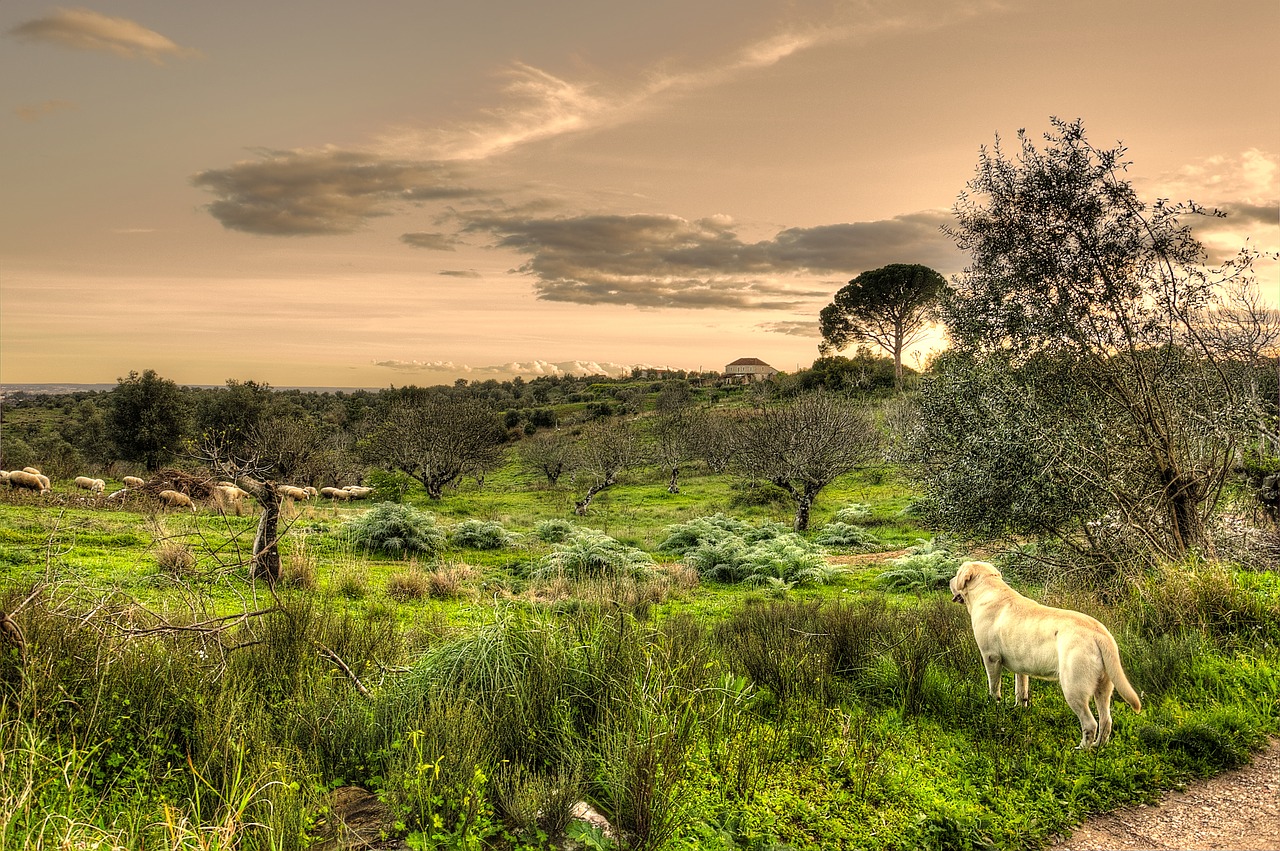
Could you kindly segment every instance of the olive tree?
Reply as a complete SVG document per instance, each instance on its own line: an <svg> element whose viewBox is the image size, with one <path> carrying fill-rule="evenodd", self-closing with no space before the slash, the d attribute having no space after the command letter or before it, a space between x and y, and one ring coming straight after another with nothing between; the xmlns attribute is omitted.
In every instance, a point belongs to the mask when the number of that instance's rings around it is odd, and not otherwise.
<svg viewBox="0 0 1280 851"><path fill-rule="evenodd" d="M981 152L975 176L953 206L956 222L946 230L971 260L944 295L941 313L956 352L941 361L921 392L922 409L911 443L929 493L944 522L961 531L1033 532L1068 537L1095 549L1118 531L1147 550L1174 557L1207 543L1207 525L1241 445L1257 421L1257 409L1238 382L1240 361L1209 329L1222 306L1223 286L1252 287L1250 257L1212 268L1184 219L1204 212L1193 204L1145 203L1123 175L1129 165L1123 146L1100 150L1088 142L1082 123L1055 120L1042 148L1020 131L1018 151L1008 156L999 143Z"/></svg>
<svg viewBox="0 0 1280 851"><path fill-rule="evenodd" d="M738 474L752 479L767 481L785 490L791 497L795 506L793 527L798 532L807 530L812 506L819 493L838 477L881 458L881 435L873 420L851 399L824 391L802 393L787 403L766 407L764 411L741 420L736 429L732 467Z"/></svg>

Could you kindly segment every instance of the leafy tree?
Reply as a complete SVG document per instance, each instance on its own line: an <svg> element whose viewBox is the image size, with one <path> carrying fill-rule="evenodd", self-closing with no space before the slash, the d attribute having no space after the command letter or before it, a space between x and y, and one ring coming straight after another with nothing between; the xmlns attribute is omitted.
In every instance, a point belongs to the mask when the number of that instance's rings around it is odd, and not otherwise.
<svg viewBox="0 0 1280 851"><path fill-rule="evenodd" d="M465 397L458 398L438 393L407 394L393 403L368 436L367 449L376 459L417 479L433 501L442 498L444 489L468 474L479 475L496 467L501 461L505 431L497 414L488 403Z"/></svg>
<svg viewBox="0 0 1280 851"><path fill-rule="evenodd" d="M878 458L880 454L880 435L873 421L854 403L845 397L827 392L811 392L799 396L787 403L769 408L741 422L735 440L736 449L733 464L740 475L769 482L787 491L795 506L793 529L798 533L808 529L811 508L818 494L836 478Z"/></svg>
<svg viewBox="0 0 1280 851"><path fill-rule="evenodd" d="M142 462L149 471L154 471L174 457L185 433L188 415L185 397L175 382L162 378L151 368L140 374L132 370L126 378L118 379L117 387L110 392L110 404L107 420L107 431L122 459Z"/></svg>
<svg viewBox="0 0 1280 851"><path fill-rule="evenodd" d="M197 433L212 436L237 452L245 451L250 435L265 420L272 402L271 386L250 380L242 382L228 378L225 388L203 391L197 398L195 416Z"/></svg>
<svg viewBox="0 0 1280 851"><path fill-rule="evenodd" d="M920 338L935 314L936 307L946 285L945 279L937 272L926 266L910 264L892 264L881 268L863 272L836 293L832 302L820 312L820 328L823 339L819 349L823 355L844 349L852 341L870 341L893 355L896 386L901 390L903 377L902 352Z"/></svg>
<svg viewBox="0 0 1280 851"><path fill-rule="evenodd" d="M1118 539L1137 542L1132 547L1175 557L1208 543L1206 528L1241 445L1258 421L1257 405L1238 380L1243 361L1210 330L1224 322L1223 283L1248 291L1253 285L1249 255L1213 269L1183 218L1204 212L1193 204L1144 203L1125 178L1125 148L1098 149L1088 142L1082 124L1054 120L1042 150L1021 131L1018 153L1007 157L999 143L981 153L975 177L955 205L956 224L947 230L972 261L943 300L942 315L957 350L925 385L913 443L929 491L944 520L959 530L1029 532L1071 537L1093 551L1108 549Z"/></svg>

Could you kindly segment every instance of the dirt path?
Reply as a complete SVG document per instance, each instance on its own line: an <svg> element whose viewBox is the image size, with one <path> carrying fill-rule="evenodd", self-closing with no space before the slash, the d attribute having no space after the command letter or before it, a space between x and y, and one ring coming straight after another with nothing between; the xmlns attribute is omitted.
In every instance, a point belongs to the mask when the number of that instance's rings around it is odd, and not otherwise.
<svg viewBox="0 0 1280 851"><path fill-rule="evenodd" d="M1131 807L1092 818L1054 848L1058 851L1135 851L1139 849L1213 849L1217 851L1275 851L1280 848L1280 739L1274 739L1269 749L1256 755L1250 765L1189 786L1185 792L1167 792L1156 805Z"/></svg>

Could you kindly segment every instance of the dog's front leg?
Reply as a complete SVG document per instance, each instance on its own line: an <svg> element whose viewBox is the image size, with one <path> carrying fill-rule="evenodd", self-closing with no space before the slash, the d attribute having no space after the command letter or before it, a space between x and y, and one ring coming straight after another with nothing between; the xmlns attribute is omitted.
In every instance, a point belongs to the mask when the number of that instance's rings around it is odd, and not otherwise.
<svg viewBox="0 0 1280 851"><path fill-rule="evenodd" d="M1030 707L1030 677L1025 674L1015 674L1015 695L1017 704L1024 707Z"/></svg>
<svg viewBox="0 0 1280 851"><path fill-rule="evenodd" d="M990 696L994 698L998 701L1001 697L1001 678L1002 664L1001 659L998 655L992 654L985 654L983 660L987 675Z"/></svg>

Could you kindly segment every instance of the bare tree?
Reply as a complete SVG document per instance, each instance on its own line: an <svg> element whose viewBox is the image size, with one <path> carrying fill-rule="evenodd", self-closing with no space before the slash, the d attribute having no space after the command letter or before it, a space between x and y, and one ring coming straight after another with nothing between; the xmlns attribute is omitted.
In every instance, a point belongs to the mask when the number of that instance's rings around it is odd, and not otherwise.
<svg viewBox="0 0 1280 851"><path fill-rule="evenodd" d="M768 481L789 492L795 505L794 529L798 532L807 530L812 506L819 493L836 478L880 458L881 436L874 422L852 400L824 391L804 393L788 403L773 407L742 421L737 431L733 466L739 474L754 479Z"/></svg>
<svg viewBox="0 0 1280 851"><path fill-rule="evenodd" d="M573 455L573 440L569 433L558 429L549 431L541 431L520 441L518 450L521 461L526 468L544 477L553 488L559 479L571 466Z"/></svg>
<svg viewBox="0 0 1280 851"><path fill-rule="evenodd" d="M500 465L505 434L497 414L489 405L478 400L437 394L402 399L391 406L386 415L373 429L368 438L367 447L373 457L417 479L433 501L442 498L444 489L466 475L479 475Z"/></svg>
<svg viewBox="0 0 1280 851"><path fill-rule="evenodd" d="M207 436L195 449L195 455L218 475L235 482L253 494L262 509L252 548L250 576L273 585L280 579L281 563L279 550L281 493L277 489L279 484L312 478L314 472L330 462L339 447L318 423L303 420L280 418L266 421L252 428L241 445L247 455L237 455L215 439Z"/></svg>
<svg viewBox="0 0 1280 851"><path fill-rule="evenodd" d="M642 448L631 422L620 420L597 420L585 425L575 449L573 465L575 477L581 475L590 483L584 496L575 502L575 514L586 515L589 506L596 495L616 484L618 473L642 461Z"/></svg>

